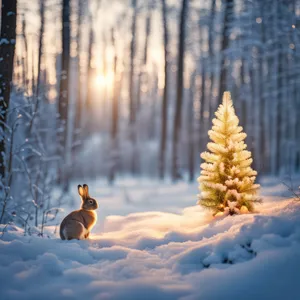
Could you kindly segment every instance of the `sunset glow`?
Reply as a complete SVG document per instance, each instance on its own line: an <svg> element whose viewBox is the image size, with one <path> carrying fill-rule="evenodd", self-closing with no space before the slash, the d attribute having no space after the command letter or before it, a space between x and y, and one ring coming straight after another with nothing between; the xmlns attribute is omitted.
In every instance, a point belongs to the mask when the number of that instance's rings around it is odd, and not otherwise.
<svg viewBox="0 0 300 300"><path fill-rule="evenodd" d="M94 80L94 84L96 88L101 88L99 89L106 88L111 89L113 85L114 79L113 73L107 73L105 74L101 73L96 75Z"/></svg>

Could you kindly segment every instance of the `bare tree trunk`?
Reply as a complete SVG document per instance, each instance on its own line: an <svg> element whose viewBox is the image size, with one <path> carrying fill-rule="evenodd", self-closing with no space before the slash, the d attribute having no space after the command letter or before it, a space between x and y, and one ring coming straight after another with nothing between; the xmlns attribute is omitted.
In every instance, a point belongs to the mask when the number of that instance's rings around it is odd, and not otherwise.
<svg viewBox="0 0 300 300"><path fill-rule="evenodd" d="M94 41L94 37L93 26L92 21L90 25L89 35L88 54L88 62L87 81L87 85L88 89L87 90L87 94L86 105L89 112L91 112L92 108L92 79L93 75L92 60L92 53ZM89 120L90 122L94 120ZM89 126L88 126L89 130L90 129ZM88 124L91 125L91 124L92 123Z"/></svg>
<svg viewBox="0 0 300 300"><path fill-rule="evenodd" d="M222 97L227 88L227 77L228 71L226 65L226 58L225 51L228 49L229 45L229 39L231 23L231 20L233 16L234 10L234 0L224 0L224 13L223 30L222 34L221 51L221 57L222 55L221 64L221 70L219 88L218 99L218 103L222 103Z"/></svg>
<svg viewBox="0 0 300 300"><path fill-rule="evenodd" d="M81 51L81 30L82 22L83 4L82 0L78 0L77 5L77 35L76 39L77 47L77 77L78 75L77 98L75 116L74 140L76 141L76 144L78 144L80 140L80 134L82 123L82 112L83 106L81 92L81 61L80 57ZM79 144L75 147L78 148Z"/></svg>
<svg viewBox="0 0 300 300"><path fill-rule="evenodd" d="M132 23L131 28L131 32L130 55L130 63L129 86L129 98L130 96L129 103L129 114L130 114L129 118L130 136L133 150L131 162L131 170L134 175L137 171L137 161L138 159L136 151L136 107L134 83L135 67L136 45L136 31L137 9L137 0L132 0L131 4L133 9Z"/></svg>
<svg viewBox="0 0 300 300"><path fill-rule="evenodd" d="M25 52L23 58L23 80L25 88L25 91L28 92L28 71L29 73L28 66L28 46L26 30L26 22L24 14L22 17L22 31L21 29L23 39Z"/></svg>
<svg viewBox="0 0 300 300"><path fill-rule="evenodd" d="M108 114L108 108L109 104L108 95L108 91L106 86L104 86L103 91L103 96L102 113L103 119L101 122L100 126L103 130L105 133L107 130L107 126L106 117ZM107 44L108 44L106 36L104 32L103 31L102 38L102 55L103 71L104 77L107 73L108 68L107 63L107 48L108 50Z"/></svg>
<svg viewBox="0 0 300 300"><path fill-rule="evenodd" d="M63 5L62 10L62 68L60 81L60 85L59 106L58 105L60 119L59 126L62 126L62 132L59 137L60 155L63 160L65 159L66 153L68 129L67 127L68 119L69 93L69 78L70 56L70 0L63 0L62 5ZM67 174L65 166L60 168L61 173L60 176L60 180L66 190L68 189Z"/></svg>
<svg viewBox="0 0 300 300"><path fill-rule="evenodd" d="M4 158L5 148L5 136L4 136L6 131L5 124L10 100L11 84L13 73L14 55L15 51L16 37L16 28L17 6L17 0L2 0L1 19L0 53L0 122L0 129L3 135L3 138L0 139L0 175L3 179L5 175L5 162Z"/></svg>
<svg viewBox="0 0 300 300"><path fill-rule="evenodd" d="M114 87L113 92L112 115L111 138L111 164L109 176L108 180L112 185L113 181L114 183L117 164L118 157L118 138L117 140L118 132L119 109L118 96L119 84L117 71L118 57L117 52L117 48L115 44L115 39L114 30L112 29L111 37L112 41L112 45L114 49Z"/></svg>
<svg viewBox="0 0 300 300"><path fill-rule="evenodd" d="M20 71L18 70L19 71L15 71L13 75L13 79L14 85L13 84L11 92L16 91L18 93L22 84L22 80ZM20 55L16 55L15 57L14 66L14 70L18 69L18 68L21 64L21 57Z"/></svg>
<svg viewBox="0 0 300 300"><path fill-rule="evenodd" d="M184 67L185 45L185 29L188 11L188 6L189 0L183 0L182 5L180 18L179 39L178 60L177 67L178 65L177 78L177 87L176 104L174 121L173 130L172 161L172 178L174 182L181 177L178 168L178 145L180 133L181 125L181 113L183 94L183 90L184 84L183 86L184 76Z"/></svg>
<svg viewBox="0 0 300 300"><path fill-rule="evenodd" d="M271 155L270 164L272 174L276 174L276 143L277 145L276 136L277 138L276 132L276 128L277 128L276 124L277 102L277 94L276 96L277 90L277 59L278 55L273 51L268 55L268 75L269 89L269 93L268 106L272 106L273 110L269 110L269 121L271 125L269 127L270 143L270 147L272 150L270 154ZM274 9L276 9L277 1L273 1L274 3L272 13L269 17L269 22L268 26L269 30L269 40L272 40L272 45L274 48L274 39L276 36L277 31L276 24L276 13L274 13Z"/></svg>
<svg viewBox="0 0 300 300"><path fill-rule="evenodd" d="M280 1L276 0L275 23L276 33L276 38L277 54L277 72L276 76L277 82L276 108L277 106L276 113L276 148L274 149L275 153L274 153L276 158L275 161L275 170L276 174L279 174L281 165L281 157L282 155L281 150L282 144L281 146L282 140L282 118L283 108L282 104L283 86L283 48L281 42L281 37L279 36L280 28L280 15L282 7L280 7Z"/></svg>
<svg viewBox="0 0 300 300"><path fill-rule="evenodd" d="M214 35L215 37L214 28L214 22L216 10L216 0L211 0L210 16L209 25L208 42L209 48L209 52L210 72L210 86L208 100L209 98L209 120L211 120L213 115L215 106L214 103L213 91L214 85L214 59L215 61L214 54Z"/></svg>
<svg viewBox="0 0 300 300"><path fill-rule="evenodd" d="M38 113L39 109L40 101L41 101L40 97L41 74L42 76L41 64L43 52L43 41L44 37L45 19L45 1L47 0L40 0L40 19L41 25L40 23L39 38L39 48L38 53L37 72L37 77L35 95L35 103L34 108L33 117L30 122L29 131L30 132L31 132L33 127L34 121Z"/></svg>
<svg viewBox="0 0 300 300"><path fill-rule="evenodd" d="M149 127L149 131L148 136L150 140L154 140L156 137L157 136L156 131L157 116L158 88L158 76L157 72L153 72L152 79L153 82L150 95L151 101L151 106L149 110L151 110L151 115Z"/></svg>
<svg viewBox="0 0 300 300"><path fill-rule="evenodd" d="M63 23L62 32L62 67L60 83L59 107L59 113L60 119L64 128L64 132L63 136L66 137L67 133L67 128L68 109L69 93L68 89L69 85L69 77L70 55L70 0L63 0L62 19L62 25ZM62 148L66 147L62 144Z"/></svg>
<svg viewBox="0 0 300 300"><path fill-rule="evenodd" d="M162 180L165 174L165 155L167 139L167 119L168 97L168 83L169 71L168 73L169 65L169 34L167 18L167 11L166 0L162 0L162 16L163 22L164 56L164 87L162 103L161 127L160 147L159 164L159 175Z"/></svg>
<svg viewBox="0 0 300 300"><path fill-rule="evenodd" d="M206 94L205 87L206 81L205 83L206 76L205 59L203 56L201 59L201 80L200 99L200 113L199 117L200 129L200 135L199 139L200 143L200 152L202 152L205 147L205 142L203 138L205 133L205 137L206 135L204 127L204 117L206 101Z"/></svg>
<svg viewBox="0 0 300 300"><path fill-rule="evenodd" d="M190 97L188 105L188 132L189 142L189 159L188 163L189 169L189 182L193 183L194 179L195 169L195 143L194 138L195 140L194 123L194 103L195 83L196 73L195 70L191 76L190 85Z"/></svg>
<svg viewBox="0 0 300 300"><path fill-rule="evenodd" d="M204 150L206 143L205 144L204 134L207 135L205 132L204 125L204 115L206 103L206 59L203 54L203 50L204 38L203 31L204 31L201 27L199 31L200 35L199 41L200 39L199 45L201 53L200 55L201 73L201 79L200 100L200 109L199 120L200 126L199 135L199 139L200 153Z"/></svg>
<svg viewBox="0 0 300 300"><path fill-rule="evenodd" d="M248 128L247 127L248 118L247 117L247 101L244 95L240 95L241 107L241 123L243 127L245 132L246 132ZM241 59L240 74L240 78L242 89L243 89L246 83L245 76L245 60L243 59Z"/></svg>
<svg viewBox="0 0 300 300"><path fill-rule="evenodd" d="M31 54L31 60L32 64L31 73L32 74L31 85L32 94L34 97L36 89L35 74L35 54L34 56L35 52L34 49L32 49ZM33 96L32 98L34 98Z"/></svg>
<svg viewBox="0 0 300 300"><path fill-rule="evenodd" d="M282 120L283 108L282 103L283 85L282 81L283 73L283 62L282 47L278 45L279 49L278 58L278 69L277 80L278 84L277 99L276 123L277 128L276 131L277 136L276 141L276 150L275 148L276 156L276 165L275 169L277 174L279 174L281 166L282 156L281 150L282 144Z"/></svg>
<svg viewBox="0 0 300 300"><path fill-rule="evenodd" d="M37 113L39 102L39 97L41 76L41 63L43 51L44 30L45 24L45 1L47 0L40 0L40 14L41 22L39 36L39 42L38 61L37 70L38 72L37 77L36 96L36 110L35 110Z"/></svg>
<svg viewBox="0 0 300 300"><path fill-rule="evenodd" d="M138 86L138 91L136 108L138 112L140 110L141 102L142 92L141 88L142 84L145 84L146 78L145 78L147 74L146 72L146 68L148 59L148 47L149 39L151 28L151 21L152 7L150 3L148 6L148 11L146 20L145 33L145 39L143 55L143 59L141 68L139 73Z"/></svg>
<svg viewBox="0 0 300 300"><path fill-rule="evenodd" d="M293 66L291 69L293 80L292 98L293 100L292 104L295 109L294 112L294 131L293 129L294 135L294 139L295 151L294 155L295 159L294 163L296 167L294 168L295 172L300 172L300 118L298 117L298 113L300 110L300 100L298 95L298 91L299 73L294 75L294 67L299 65L299 58L296 50L294 52L291 63ZM295 29L299 28L300 24L300 19L298 14L297 16L297 4L298 0L293 0L292 9L294 15ZM292 34L292 41L298 50L299 48L299 39L297 38L298 32L294 30Z"/></svg>
<svg viewBox="0 0 300 300"><path fill-rule="evenodd" d="M261 163L260 167L264 174L268 171L268 158L267 154L268 146L266 142L266 118L265 114L266 110L266 101L264 91L264 85L265 87L264 80L264 59L263 48L259 52L259 63L258 61L260 78L259 81L259 90L260 106L259 123L260 133L259 137L260 141L259 143L260 147L259 152L261 156ZM263 21L261 24L261 40L263 46L266 42L266 38L265 27L266 25ZM263 20L265 15L264 13L265 9L262 1L260 5L260 12Z"/></svg>

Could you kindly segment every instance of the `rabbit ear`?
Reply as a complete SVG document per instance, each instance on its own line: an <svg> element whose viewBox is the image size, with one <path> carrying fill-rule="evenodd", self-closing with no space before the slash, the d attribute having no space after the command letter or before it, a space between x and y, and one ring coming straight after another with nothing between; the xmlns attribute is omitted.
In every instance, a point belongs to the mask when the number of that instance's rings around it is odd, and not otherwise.
<svg viewBox="0 0 300 300"><path fill-rule="evenodd" d="M83 187L85 193L85 197L89 197L89 192L88 185L86 184L84 184Z"/></svg>
<svg viewBox="0 0 300 300"><path fill-rule="evenodd" d="M78 185L78 191L79 195L83 198L85 198L85 193L84 188L80 185Z"/></svg>

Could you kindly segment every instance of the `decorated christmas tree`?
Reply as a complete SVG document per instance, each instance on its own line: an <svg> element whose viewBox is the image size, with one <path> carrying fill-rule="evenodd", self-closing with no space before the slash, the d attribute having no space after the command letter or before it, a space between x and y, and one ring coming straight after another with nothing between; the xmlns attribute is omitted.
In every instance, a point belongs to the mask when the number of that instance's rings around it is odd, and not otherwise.
<svg viewBox="0 0 300 300"><path fill-rule="evenodd" d="M257 192L260 186L255 183L257 172L251 168L252 161L251 152L246 150L247 146L244 142L246 134L242 132L243 128L239 124L239 120L235 112L229 91L223 94L223 101L215 114L217 116L213 120L213 127L208 133L212 142L208 143L207 147L210 152L203 152L200 157L206 162L201 164L201 174L198 180L200 193L198 196L200 205L213 211L214 215L248 213L254 210L253 204L260 201L257 197Z"/></svg>

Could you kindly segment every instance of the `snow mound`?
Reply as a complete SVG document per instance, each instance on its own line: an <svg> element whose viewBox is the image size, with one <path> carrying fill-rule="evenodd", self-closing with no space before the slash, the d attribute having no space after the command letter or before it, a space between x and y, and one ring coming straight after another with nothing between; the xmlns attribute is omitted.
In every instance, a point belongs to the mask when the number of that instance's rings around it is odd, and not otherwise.
<svg viewBox="0 0 300 300"><path fill-rule="evenodd" d="M270 204L261 205L259 214L238 215L214 220L198 206L185 208L181 214L162 212L151 212L135 213L124 216L108 216L104 224L104 231L100 234L94 234L90 240L82 241L62 241L57 238L43 238L35 236L24 236L22 230L14 226L9 226L0 240L0 299L80 299L84 297L88 299L203 299L208 300L221 299L299 299L298 282L300 275L300 204L292 199Z"/></svg>

